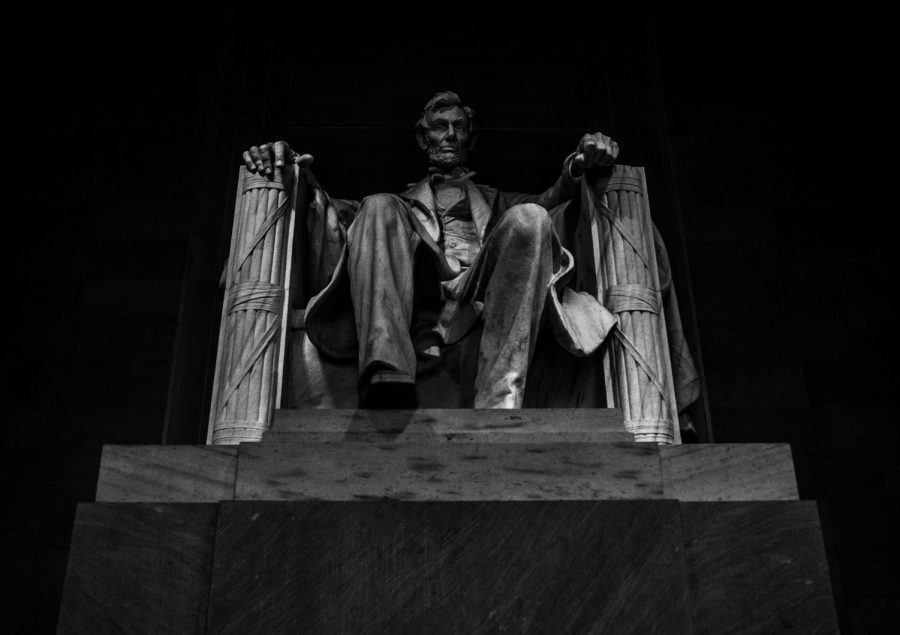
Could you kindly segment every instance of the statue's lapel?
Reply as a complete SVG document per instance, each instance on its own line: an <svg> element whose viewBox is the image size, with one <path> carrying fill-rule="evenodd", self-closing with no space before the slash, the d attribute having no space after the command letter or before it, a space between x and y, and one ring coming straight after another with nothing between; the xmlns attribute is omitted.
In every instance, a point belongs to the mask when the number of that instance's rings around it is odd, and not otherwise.
<svg viewBox="0 0 900 635"><path fill-rule="evenodd" d="M437 241L440 237L440 224L437 217L434 196L431 186L430 177L427 176L417 183L412 185L399 196L413 203L416 215L433 239ZM496 194L496 189L477 185L467 177L464 181L472 217L475 224L479 242L483 242L485 234L492 216L492 210Z"/></svg>
<svg viewBox="0 0 900 635"><path fill-rule="evenodd" d="M433 194L430 182L430 178L427 176L417 183L411 185L407 190L400 194L401 198L422 203L428 210L434 213L436 208Z"/></svg>
<svg viewBox="0 0 900 635"><path fill-rule="evenodd" d="M430 179L427 175L425 178L410 187L399 196L413 203L413 210L415 215L425 228L431 238L435 241L440 240L440 223L437 217L433 192L430 183Z"/></svg>
<svg viewBox="0 0 900 635"><path fill-rule="evenodd" d="M477 233L479 242L483 243L486 230L491 219L493 199L492 192L495 193L495 189L489 188L483 193L479 187L467 178L465 181L470 209ZM486 195L492 199L488 201L485 196Z"/></svg>

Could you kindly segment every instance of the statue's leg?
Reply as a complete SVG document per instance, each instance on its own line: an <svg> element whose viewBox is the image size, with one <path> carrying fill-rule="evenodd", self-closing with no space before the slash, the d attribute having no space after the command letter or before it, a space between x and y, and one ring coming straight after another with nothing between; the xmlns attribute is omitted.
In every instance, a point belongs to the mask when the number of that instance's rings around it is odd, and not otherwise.
<svg viewBox="0 0 900 635"><path fill-rule="evenodd" d="M414 265L416 248L421 240L410 222L408 204L394 195L380 194L367 197L362 202L357 215L348 232L348 269L359 347L360 407L415 407L415 381L416 357L410 335L414 296Z"/></svg>
<svg viewBox="0 0 900 635"><path fill-rule="evenodd" d="M527 372L535 347L547 290L554 272L553 235L550 217L544 208L533 203L513 206L504 214L492 232L473 266L472 276L465 294L467 301L483 301L484 328L480 343L475 400L475 408L517 408L522 406Z"/></svg>

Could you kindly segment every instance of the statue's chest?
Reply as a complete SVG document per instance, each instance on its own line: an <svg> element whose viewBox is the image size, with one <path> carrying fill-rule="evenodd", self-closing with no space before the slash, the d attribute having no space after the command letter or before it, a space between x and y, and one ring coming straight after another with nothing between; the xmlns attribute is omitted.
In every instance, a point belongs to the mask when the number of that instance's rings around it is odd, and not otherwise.
<svg viewBox="0 0 900 635"><path fill-rule="evenodd" d="M447 255L452 256L465 266L471 265L480 250L480 246L477 235L477 229L473 219L466 190L460 183L452 182L438 184L434 189L436 210L442 225L441 245Z"/></svg>

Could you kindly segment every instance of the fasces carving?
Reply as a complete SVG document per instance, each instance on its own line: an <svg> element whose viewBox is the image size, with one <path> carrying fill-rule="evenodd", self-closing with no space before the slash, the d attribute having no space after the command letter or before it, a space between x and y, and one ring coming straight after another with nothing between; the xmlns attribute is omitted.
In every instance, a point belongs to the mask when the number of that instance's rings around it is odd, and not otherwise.
<svg viewBox="0 0 900 635"><path fill-rule="evenodd" d="M219 340L209 441L216 443L234 443L260 439L270 420L274 405L280 401L278 376L283 365L287 307L286 300L289 286L293 219L292 202L296 200L297 169L267 177L247 173L240 180L231 244L231 253L225 273L226 289Z"/></svg>
<svg viewBox="0 0 900 635"><path fill-rule="evenodd" d="M287 289L290 276L281 270L280 288L273 269L228 279L227 297L252 298L244 302L272 302L272 307L250 307L226 325L220 356L211 437L214 443L257 439L268 423L265 407L284 386L285 396L277 404L296 407L414 408L421 406L491 408L620 406L626 413L626 425L639 441L678 442L677 401L669 356L657 241L649 215L642 169L615 165L619 145L602 133L584 135L573 153L564 159L557 182L539 195L505 192L477 183L466 162L477 138L476 113L455 94L445 91L428 100L416 125L417 139L429 162L428 174L399 194L374 194L359 202L331 198L308 170L313 157L299 154L282 141L255 146L244 153L243 177L247 183L279 183L297 173L300 194L293 198L302 249L289 247L293 234L271 241L285 250L278 263L297 253L307 287L302 295ZM243 220L247 209L263 209L246 196L253 189L244 185L238 206L231 262L246 263L248 250L270 244L259 238L260 228L281 226L272 208L252 220ZM274 388L265 393L253 385L253 371L243 369L251 356L264 361L269 340L276 369L261 363ZM259 320L257 313L277 308L278 286L294 316ZM291 350L289 363L277 365L278 346ZM249 375L247 405L239 387ZM236 305L227 300L226 321Z"/></svg>
<svg viewBox="0 0 900 635"><path fill-rule="evenodd" d="M596 261L598 295L606 307L619 318L604 366L610 404L623 409L627 428L640 440L674 441L678 409L666 332L666 315L657 259L657 244L660 244L649 214L643 170L628 166L620 166L607 182L602 197L590 187L584 187L584 207L596 211L590 218L598 249ZM669 319L678 322L677 306Z"/></svg>

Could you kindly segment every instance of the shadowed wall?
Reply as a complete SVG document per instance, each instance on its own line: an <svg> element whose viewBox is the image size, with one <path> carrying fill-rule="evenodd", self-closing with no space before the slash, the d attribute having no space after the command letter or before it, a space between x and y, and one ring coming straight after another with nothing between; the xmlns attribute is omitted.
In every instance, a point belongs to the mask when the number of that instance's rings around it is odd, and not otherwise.
<svg viewBox="0 0 900 635"><path fill-rule="evenodd" d="M194 442L205 428L210 366L219 310L216 285L227 248L228 216L239 149L283 134L316 155L319 180L335 195L357 197L371 191L396 191L422 174L410 127L422 100L439 88L455 89L480 108L483 131L472 161L481 181L498 187L535 190L548 186L585 128L612 133L626 149L621 161L648 167L652 209L673 252L683 231L687 257L676 259L679 286L692 282L715 439L722 442L787 441L793 444L802 497L818 497L845 627L885 624L898 607L897 486L892 403L897 387L892 315L883 299L892 292L883 136L887 109L880 96L882 55L878 25L847 16L739 16L658 11L641 21L637 10L618 5L576 15L520 9L513 19L485 16L472 28L458 15L446 28L425 13L342 23L334 16L285 17L290 51L278 54L279 39L251 13L149 16L106 30L85 14L58 15L36 46L11 49L9 59L50 51L12 69L22 111L9 147L29 149L20 165L15 205L10 206L14 331L4 350L5 413L3 566L14 590L4 598L4 621L22 630L53 631L76 501L92 499L102 443ZM274 86L285 86L287 98L277 101Z"/></svg>

